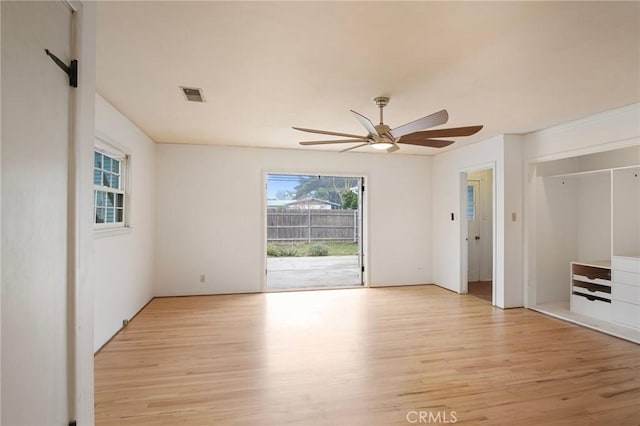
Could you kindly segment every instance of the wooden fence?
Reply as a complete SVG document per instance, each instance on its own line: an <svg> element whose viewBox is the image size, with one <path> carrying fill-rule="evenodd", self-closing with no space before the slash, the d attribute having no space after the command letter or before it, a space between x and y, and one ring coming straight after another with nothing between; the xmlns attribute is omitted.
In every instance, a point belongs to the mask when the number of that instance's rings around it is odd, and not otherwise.
<svg viewBox="0 0 640 426"><path fill-rule="evenodd" d="M317 209L295 210L281 210L269 209L267 213L267 242L307 242L324 241L357 242L359 237L359 210L325 210Z"/></svg>

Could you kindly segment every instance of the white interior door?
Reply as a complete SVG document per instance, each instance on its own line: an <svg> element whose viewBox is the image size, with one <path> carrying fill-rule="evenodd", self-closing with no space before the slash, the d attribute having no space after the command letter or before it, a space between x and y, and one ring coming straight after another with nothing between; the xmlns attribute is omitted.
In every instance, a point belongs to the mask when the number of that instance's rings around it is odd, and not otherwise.
<svg viewBox="0 0 640 426"><path fill-rule="evenodd" d="M355 234L358 245L358 257L359 265L358 263L359 281L360 285L365 285L364 272L364 255L365 257L364 248L364 199L365 180L362 178L358 186L358 211L356 221L357 231Z"/></svg>
<svg viewBox="0 0 640 426"><path fill-rule="evenodd" d="M70 395L68 328L69 310L67 247L70 99L69 77L44 53L47 48L68 65L71 58L71 11L62 1L6 2L1 3L2 73L2 157L1 161L2 273L2 425L60 425L69 423Z"/></svg>
<svg viewBox="0 0 640 426"><path fill-rule="evenodd" d="M473 180L467 181L467 189L466 193L467 201L467 209L466 213L467 217L468 234L468 281L473 282L480 281L480 271L481 229L481 219L478 213L479 187L479 181Z"/></svg>

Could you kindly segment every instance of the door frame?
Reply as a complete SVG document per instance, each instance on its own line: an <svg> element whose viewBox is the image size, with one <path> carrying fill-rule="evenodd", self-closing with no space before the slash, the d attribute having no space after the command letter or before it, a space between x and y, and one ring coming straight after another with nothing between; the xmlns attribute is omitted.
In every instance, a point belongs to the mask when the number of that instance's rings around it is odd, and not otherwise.
<svg viewBox="0 0 640 426"><path fill-rule="evenodd" d="M497 249L496 240L497 224L496 175L496 162L489 162L465 168L459 169L459 215L460 255L460 274L459 293L468 293L468 223L466 213L467 203L466 194L467 180L468 173L485 170L491 170L492 178L492 183L491 187L492 195L492 254L492 305L496 306L496 271Z"/></svg>
<svg viewBox="0 0 640 426"><path fill-rule="evenodd" d="M262 260L261 265L261 293L271 293L287 291L307 291L369 287L369 274L370 266L368 260L369 246L368 237L369 231L368 208L368 196L369 190L368 186L369 178L367 174L363 173L348 173L320 171L315 171L311 172L298 170L294 171L287 169L262 169L261 195L261 206L262 216L261 221L262 233L261 256ZM267 202L268 195L267 192L268 176L272 174L310 176L329 176L357 178L361 179L362 186L360 189L360 213L359 217L360 221L360 265L365 268L361 273L361 280L362 284L357 286L347 286L300 289L280 289L270 290L267 286Z"/></svg>

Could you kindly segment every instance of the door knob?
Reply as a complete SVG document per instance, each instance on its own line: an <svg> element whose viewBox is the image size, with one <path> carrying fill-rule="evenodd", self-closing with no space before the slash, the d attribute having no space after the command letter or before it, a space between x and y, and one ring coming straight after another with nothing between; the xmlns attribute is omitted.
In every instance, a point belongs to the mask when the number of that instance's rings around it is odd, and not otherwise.
<svg viewBox="0 0 640 426"><path fill-rule="evenodd" d="M475 236L475 240L479 240L481 238L479 236Z"/></svg>

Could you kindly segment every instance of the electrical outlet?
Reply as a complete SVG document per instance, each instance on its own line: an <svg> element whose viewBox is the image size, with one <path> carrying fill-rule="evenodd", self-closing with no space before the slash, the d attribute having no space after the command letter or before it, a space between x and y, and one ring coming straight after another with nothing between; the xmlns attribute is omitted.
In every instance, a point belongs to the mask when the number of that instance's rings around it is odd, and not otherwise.
<svg viewBox="0 0 640 426"><path fill-rule="evenodd" d="M205 283L206 279L205 281L205 274L201 274L200 277L200 281L201 283Z"/></svg>

